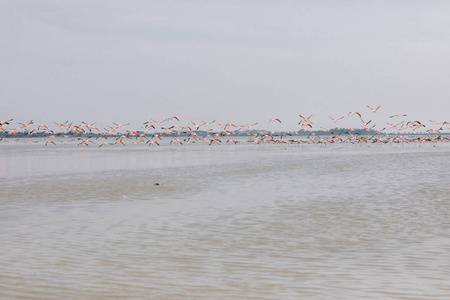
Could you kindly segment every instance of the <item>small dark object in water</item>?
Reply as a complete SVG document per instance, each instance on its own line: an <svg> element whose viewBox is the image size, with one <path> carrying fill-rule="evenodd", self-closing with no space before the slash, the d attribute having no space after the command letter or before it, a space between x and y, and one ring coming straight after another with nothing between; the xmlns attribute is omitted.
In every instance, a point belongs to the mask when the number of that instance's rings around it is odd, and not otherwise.
<svg viewBox="0 0 450 300"><path fill-rule="evenodd" d="M161 185L159 183L155 183L154 185Z"/></svg>

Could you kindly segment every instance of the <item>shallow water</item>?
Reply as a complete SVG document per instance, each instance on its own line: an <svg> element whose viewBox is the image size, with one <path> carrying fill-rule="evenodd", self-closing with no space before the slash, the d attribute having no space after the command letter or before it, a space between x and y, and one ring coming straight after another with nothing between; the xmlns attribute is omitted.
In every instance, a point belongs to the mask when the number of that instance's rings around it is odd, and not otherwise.
<svg viewBox="0 0 450 300"><path fill-rule="evenodd" d="M201 145L148 147L139 145L122 147L90 148L62 145L50 148L42 145L2 144L0 163L0 297L17 297L58 299L63 298L238 299L334 299L339 298L450 299L450 211L450 146L444 145L362 147L357 145L334 145L323 147L315 145L256 145L245 144L214 146Z"/></svg>

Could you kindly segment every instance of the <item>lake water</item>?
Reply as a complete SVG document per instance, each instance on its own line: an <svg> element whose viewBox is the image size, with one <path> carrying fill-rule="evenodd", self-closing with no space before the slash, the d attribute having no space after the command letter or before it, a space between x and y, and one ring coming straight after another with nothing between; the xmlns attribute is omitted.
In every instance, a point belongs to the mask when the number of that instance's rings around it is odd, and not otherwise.
<svg viewBox="0 0 450 300"><path fill-rule="evenodd" d="M159 147L139 145L82 148L75 145L9 144L2 142L0 162L0 298L60 299L64 298L215 299L450 299L450 146L443 144L365 146L353 145L256 145L248 144L226 145L163 145Z"/></svg>

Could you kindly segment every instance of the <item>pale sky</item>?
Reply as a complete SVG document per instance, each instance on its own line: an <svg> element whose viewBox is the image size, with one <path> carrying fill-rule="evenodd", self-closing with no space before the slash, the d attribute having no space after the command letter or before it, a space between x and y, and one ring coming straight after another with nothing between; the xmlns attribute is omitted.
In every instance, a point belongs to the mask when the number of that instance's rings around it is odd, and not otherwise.
<svg viewBox="0 0 450 300"><path fill-rule="evenodd" d="M51 122L80 121L103 123L128 122L138 124L151 119L159 120L176 115L185 123L203 120L244 124L258 122L265 128L269 119L280 118L283 124L270 123L273 129L298 129L299 114L312 117L316 125L325 127L334 125L328 115L335 117L347 116L349 111L359 111L365 119L374 116L366 106L381 107L377 116L380 122L389 121L388 115L404 113L412 120L450 120L450 1L243 1L239 1L53 0L0 0L0 120Z"/></svg>

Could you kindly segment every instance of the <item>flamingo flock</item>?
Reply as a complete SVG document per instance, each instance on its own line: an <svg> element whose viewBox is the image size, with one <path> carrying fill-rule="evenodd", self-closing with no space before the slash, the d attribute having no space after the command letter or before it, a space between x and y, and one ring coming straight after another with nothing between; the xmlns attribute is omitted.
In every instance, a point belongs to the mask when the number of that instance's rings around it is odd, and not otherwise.
<svg viewBox="0 0 450 300"><path fill-rule="evenodd" d="M450 121L443 121L429 120L433 127L428 127L422 122L418 120L408 120L406 114L394 114L389 116L389 122L384 122L381 129L374 122L370 115L378 113L381 105L375 108L368 105L369 116L356 111L350 111L347 115L334 117L329 115L330 120L335 124L346 118L360 118L360 128L345 129L336 127L316 129L313 120L313 115L307 116L299 113L297 127L293 130L280 132L256 129L257 123L242 124L238 125L232 122L222 123L214 121L205 121L195 122L191 120L182 125L179 117L175 116L169 117L161 121L151 119L140 124L138 129L129 127L131 123L120 124L115 122L100 129L95 123L82 122L78 124L67 121L61 123L55 122L51 124L38 124L31 120L27 122L14 122L14 118L0 122L0 143L6 143L11 144L22 141L29 145L41 143L48 147L59 145L74 144L81 147L92 146L102 147L109 146L124 146L132 144L144 144L150 146L159 146L164 137L172 145L187 145L195 143L205 143L209 145L218 145L243 143L264 144L317 144L322 145L341 143L368 145L374 144L379 145L396 143L400 144L411 143L423 144L429 142L450 142L450 136L446 130L450 129ZM267 127L283 123L280 118L274 117L267 122ZM248 138L235 139L235 136L243 136Z"/></svg>

